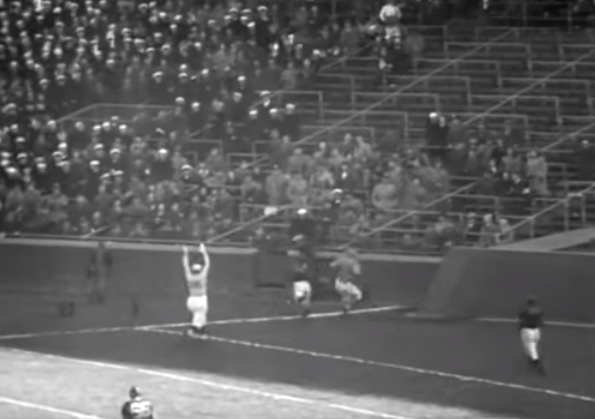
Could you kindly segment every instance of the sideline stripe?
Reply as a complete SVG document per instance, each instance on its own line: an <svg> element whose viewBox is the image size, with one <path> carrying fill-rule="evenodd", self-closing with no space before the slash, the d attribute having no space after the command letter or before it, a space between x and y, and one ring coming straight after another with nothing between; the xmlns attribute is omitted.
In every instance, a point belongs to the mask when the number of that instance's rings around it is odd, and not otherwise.
<svg viewBox="0 0 595 419"><path fill-rule="evenodd" d="M276 316L253 318L242 318L223 320L216 320L207 323L210 325L226 325L235 324L258 323L285 321L304 320L301 315L290 315L286 316ZM407 308L405 306L395 305L387 306L352 310L349 315L367 314L391 311ZM191 324L187 322L185 323L177 323L158 325L141 326L136 329L142 330L147 329L189 326ZM313 313L305 321L309 319L331 318L340 317L343 313L338 311L337 312L317 313Z"/></svg>
<svg viewBox="0 0 595 419"><path fill-rule="evenodd" d="M588 329L595 330L595 324L593 323L562 322L560 321L549 321L546 319L545 323L545 327L551 326L558 327L569 328ZM519 321L517 319L507 318L502 318L483 317L475 320L482 322L495 323L515 324Z"/></svg>
<svg viewBox="0 0 595 419"><path fill-rule="evenodd" d="M332 354L267 344L261 344L248 341L214 336L209 336L205 339L218 342L260 349L264 349L301 355L319 358L330 359L345 362L404 371L424 375L435 376L448 379L452 379L463 382L473 382L484 385L511 389L551 396L591 403L595 403L595 398L587 396L553 390L534 387L518 384L464 375L414 367L386 362L374 361L348 356L336 355ZM150 333L160 333L180 336L181 332L163 329L144 330Z"/></svg>
<svg viewBox="0 0 595 419"><path fill-rule="evenodd" d="M147 330L157 328L181 327L190 325L190 323L172 323L168 324L159 324L132 326L125 326L102 328L57 331L4 335L0 335L0 341L34 338L72 335L105 333L138 330ZM217 320L209 322L210 325L224 325L265 322L302 320L302 317L298 315L287 316L251 318L242 318L222 320ZM350 315L373 313L390 311L403 308L402 306L387 306L365 309L353 310ZM328 313L317 313L310 315L310 318L331 318L340 316L343 312L330 312Z"/></svg>
<svg viewBox="0 0 595 419"><path fill-rule="evenodd" d="M392 414L339 404L325 402L325 401L294 396L287 394L269 392L232 384L227 384L181 374L160 371L146 368L134 367L129 365L87 360L58 355L48 354L26 350L10 348L6 348L6 352L11 352L19 354L24 354L38 358L45 358L91 366L101 369L110 369L128 371L167 379L175 381L179 381L197 384L208 387L224 390L237 392L274 400L316 406L334 410L339 410L370 417L386 419L417 419L412 417ZM103 419L85 415L86 416L78 416L77 419Z"/></svg>
<svg viewBox="0 0 595 419"><path fill-rule="evenodd" d="M77 419L103 419L97 416L85 414L63 409L51 407L49 406L36 403L28 402L0 396L0 404L7 404L41 411L58 414L69 417Z"/></svg>
<svg viewBox="0 0 595 419"><path fill-rule="evenodd" d="M108 333L137 330L149 330L163 328L182 327L191 325L188 323L173 323L165 324L158 324L134 326L123 326L103 328L82 329L16 334L0 335L0 342L12 340L74 335ZM280 321L289 321L300 320L303 318L298 315L291 315L287 316L277 316L253 318L242 318L219 320L215 320L208 323L211 325L227 325L253 323L260 323ZM551 321L547 321L546 326L553 327L595 330L595 324L591 323L580 323ZM357 309L352 311L350 315L384 312L409 308L405 306L394 305L365 309ZM472 319L473 321L491 323L515 324L518 320L503 318L491 318L487 317L483 318ZM339 317L342 313L340 312L330 312L326 313L314 313L309 316L310 319L327 318Z"/></svg>
<svg viewBox="0 0 595 419"><path fill-rule="evenodd" d="M101 328L89 329L82 329L59 331L28 333L5 335L0 335L0 341L5 341L23 339L40 338L44 337L65 336L71 335L94 334L114 332L127 331L135 330L136 326L124 326L120 327ZM157 325L149 325L152 326L159 326Z"/></svg>

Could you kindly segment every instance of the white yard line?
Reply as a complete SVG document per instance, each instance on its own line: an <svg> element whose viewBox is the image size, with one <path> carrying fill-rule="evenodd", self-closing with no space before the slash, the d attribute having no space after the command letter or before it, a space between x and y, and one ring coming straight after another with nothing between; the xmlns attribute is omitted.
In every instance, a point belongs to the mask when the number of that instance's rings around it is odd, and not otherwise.
<svg viewBox="0 0 595 419"><path fill-rule="evenodd" d="M560 321L548 321L546 320L545 324L547 328L548 327L571 328L582 329L595 329L595 323L566 322ZM479 317L476 321L492 323L515 324L519 321L517 319L509 318Z"/></svg>
<svg viewBox="0 0 595 419"><path fill-rule="evenodd" d="M107 333L158 328L164 328L189 326L189 323L173 323L155 324L140 326L128 326L101 328L97 328L57 331L0 335L0 341L25 339L45 337L90 334ZM291 315L289 316L276 316L253 318L241 318L222 320L216 320L209 322L209 325L225 325L282 321L294 321L303 319L300 315ZM404 307L396 305L364 309L352 310L351 315L385 312L402 308ZM342 314L342 312L315 313L310 315L309 319L331 318L338 317Z"/></svg>
<svg viewBox="0 0 595 419"><path fill-rule="evenodd" d="M214 336L209 336L208 340L258 349L270 350L317 358L331 359L337 361L355 364L365 365L380 368L398 370L421 375L432 376L464 382L472 382L488 386L504 388L567 399L595 404L595 398L583 395L576 394L512 383L453 373L449 373L435 370L419 368L400 364L368 360L360 358L306 350L274 345L256 343L248 341ZM181 336L181 332L165 329L152 329L144 331L152 333L160 333Z"/></svg>
<svg viewBox="0 0 595 419"><path fill-rule="evenodd" d="M182 323L167 323L133 326L123 326L100 328L77 329L73 330L40 332L0 335L0 341L16 340L47 337L89 334L109 333L138 330L147 330L163 328L172 328L189 326L188 322ZM293 321L302 320L302 317L298 315L289 315L285 316L277 316L250 318L241 318L217 320L210 321L208 325L214 325L216 326L255 323L262 323L282 321ZM561 328L595 330L595 323L585 323L554 321L547 321L545 326ZM352 310L351 315L367 314L385 312L407 308L407 307L399 305L393 305L380 307ZM472 319L473 321L497 324L515 324L518 320L511 318L502 318L483 317ZM335 318L341 316L342 312L312 313L308 319Z"/></svg>
<svg viewBox="0 0 595 419"><path fill-rule="evenodd" d="M209 322L210 325L228 325L235 324L258 323L262 323L283 321L308 320L326 318L334 318L339 317L343 314L340 310L335 312L319 313L314 313L309 316L308 319L303 319L301 315L274 316L253 318L240 318L224 320L217 320ZM356 315L378 313L391 311L404 308L404 306L396 305L389 306L386 306L362 309L351 310L350 315ZM190 323L170 323L172 324L142 326L138 328L139 330L168 327L177 327L188 326Z"/></svg>
<svg viewBox="0 0 595 419"><path fill-rule="evenodd" d="M45 412L52 413L76 419L105 419L100 417L93 415L86 414L49 406L36 403L19 400L11 398L5 397L0 396L0 404L6 404Z"/></svg>
<svg viewBox="0 0 595 419"><path fill-rule="evenodd" d="M37 359L44 358L50 360L66 362L73 364L84 365L93 367L99 370L114 370L127 371L161 378L173 381L184 382L217 389L230 392L242 393L251 396L269 399L279 402L307 405L333 410L337 410L372 418L389 419L417 419L412 417L382 412L346 405L326 402L326 401L295 396L287 393L278 393L259 390L235 384L229 384L221 382L217 382L187 375L144 368L121 364L86 360L56 355L47 354L18 349L6 348L6 352L12 352L18 354L22 354L33 356ZM72 416L78 419L103 419L86 415L82 416Z"/></svg>

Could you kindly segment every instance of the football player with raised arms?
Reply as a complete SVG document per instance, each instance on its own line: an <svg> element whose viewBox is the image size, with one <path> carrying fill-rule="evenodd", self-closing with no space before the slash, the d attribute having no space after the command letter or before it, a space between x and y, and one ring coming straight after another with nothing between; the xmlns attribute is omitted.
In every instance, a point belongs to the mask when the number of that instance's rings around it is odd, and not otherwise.
<svg viewBox="0 0 595 419"><path fill-rule="evenodd" d="M206 336L206 329L208 309L208 299L207 292L208 278L210 267L210 258L205 245L201 243L198 249L202 257L202 263L190 260L189 247L183 246L183 256L182 261L188 290L187 307L192 316L190 328L186 332L186 336L193 337L202 337Z"/></svg>

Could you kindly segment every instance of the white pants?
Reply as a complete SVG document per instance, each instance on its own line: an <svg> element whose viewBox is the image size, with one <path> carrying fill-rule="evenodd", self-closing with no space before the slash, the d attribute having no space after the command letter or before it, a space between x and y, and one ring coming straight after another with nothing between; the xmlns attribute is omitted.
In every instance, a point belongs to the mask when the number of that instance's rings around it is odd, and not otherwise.
<svg viewBox="0 0 595 419"><path fill-rule="evenodd" d="M356 302L361 300L363 296L362 292L354 283L350 282L341 281L337 279L335 283L335 289L341 297L342 301L347 302Z"/></svg>
<svg viewBox="0 0 595 419"><path fill-rule="evenodd" d="M201 296L189 296L187 300L187 308L192 315L192 325L198 328L201 328L205 326L207 321L208 305L208 300L206 295Z"/></svg>
<svg viewBox="0 0 595 419"><path fill-rule="evenodd" d="M311 297L312 291L310 282L306 281L299 281L293 283L293 295L294 301L301 300L305 302L309 302Z"/></svg>
<svg viewBox="0 0 595 419"><path fill-rule="evenodd" d="M530 359L535 361L539 359L539 345L541 337L540 329L530 329L524 328L520 330L520 336L523 349L525 353Z"/></svg>

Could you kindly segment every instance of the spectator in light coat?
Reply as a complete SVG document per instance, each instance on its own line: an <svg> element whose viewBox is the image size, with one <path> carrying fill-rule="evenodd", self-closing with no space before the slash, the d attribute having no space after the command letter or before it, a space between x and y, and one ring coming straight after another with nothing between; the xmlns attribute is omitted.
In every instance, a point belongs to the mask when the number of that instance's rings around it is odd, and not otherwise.
<svg viewBox="0 0 595 419"><path fill-rule="evenodd" d="M303 149L297 148L293 151L293 155L289 158L288 165L288 171L291 173L299 173L304 176L308 176L310 172L312 166L311 157L303 153Z"/></svg>
<svg viewBox="0 0 595 419"><path fill-rule="evenodd" d="M394 184L390 182L386 176L382 181L375 186L372 193L372 203L374 207L382 211L390 211L396 208L398 202L397 197L397 190Z"/></svg>
<svg viewBox="0 0 595 419"><path fill-rule="evenodd" d="M290 178L287 192L290 203L298 207L306 207L308 204L308 184L304 177L301 173L297 173Z"/></svg>
<svg viewBox="0 0 595 419"><path fill-rule="evenodd" d="M276 206L284 205L287 199L288 177L276 166L268 177L267 176L265 187L266 193L268 200L269 205Z"/></svg>

